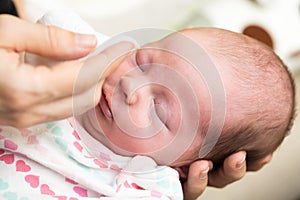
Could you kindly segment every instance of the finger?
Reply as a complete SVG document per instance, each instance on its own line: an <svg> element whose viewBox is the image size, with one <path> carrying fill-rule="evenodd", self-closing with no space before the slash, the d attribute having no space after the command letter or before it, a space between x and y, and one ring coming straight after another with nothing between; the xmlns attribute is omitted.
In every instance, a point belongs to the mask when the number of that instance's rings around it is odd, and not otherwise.
<svg viewBox="0 0 300 200"><path fill-rule="evenodd" d="M0 112L0 124L3 125L7 125L12 126L18 128L23 128L42 123L53 121L55 121L66 118L72 115L72 99L70 96L69 98L61 99L54 102L51 102L47 104L44 104L38 105L27 110L19 110L11 112Z"/></svg>
<svg viewBox="0 0 300 200"><path fill-rule="evenodd" d="M25 51L36 54L46 57L63 60L75 59L86 55L92 51L96 47L97 41L96 37L92 35L78 34L64 30L60 28L52 26L43 26L45 25L31 23L9 15L0 15L0 47L5 48L12 49L17 52L21 52Z"/></svg>
<svg viewBox="0 0 300 200"><path fill-rule="evenodd" d="M273 154L274 153L271 153L269 154L263 158L257 161L250 163L247 164L247 171L257 171L264 167L264 166L272 160Z"/></svg>
<svg viewBox="0 0 300 200"><path fill-rule="evenodd" d="M208 172L212 166L210 162L205 160L201 160L195 162L190 165L188 175L187 181L183 184L184 190L184 199L190 200L194 200L195 199L202 194L206 187L208 182Z"/></svg>
<svg viewBox="0 0 300 200"><path fill-rule="evenodd" d="M221 188L226 186L227 185L240 179L245 175L246 171L246 162L245 160L246 156L246 152L242 151L233 154L225 159L223 165L218 169L215 170L217 171L212 171L209 175L209 185L212 186Z"/></svg>
<svg viewBox="0 0 300 200"><path fill-rule="evenodd" d="M74 111L72 103L76 98L80 99L81 104L77 104L76 106L81 107L76 109L83 112L95 107L96 103L98 102L101 95L101 87L96 86L82 94L72 97L61 99L51 102L44 104L35 105L35 106L27 110L16 111L12 112L0 112L0 124L12 126L18 128L23 128L42 123L64 119L69 117L73 115L73 111ZM95 98L90 100L91 92Z"/></svg>
<svg viewBox="0 0 300 200"><path fill-rule="evenodd" d="M46 66L34 66L26 64L11 66L6 69L4 67L0 67L0 73L4 75L1 79L0 90L2 87L1 93L1 97L0 106L2 109L2 111L6 111L10 112L27 110L34 105L53 101L57 99L63 98L68 96L72 96L72 91L75 77L83 63L78 61L69 61L61 64L59 68L49 68Z"/></svg>

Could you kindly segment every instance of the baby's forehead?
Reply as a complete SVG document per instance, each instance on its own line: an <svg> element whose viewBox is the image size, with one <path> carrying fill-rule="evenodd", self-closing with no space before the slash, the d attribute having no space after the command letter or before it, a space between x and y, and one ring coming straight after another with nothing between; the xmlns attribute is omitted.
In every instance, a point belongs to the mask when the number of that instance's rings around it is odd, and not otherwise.
<svg viewBox="0 0 300 200"><path fill-rule="evenodd" d="M214 45L209 41L199 41L207 37L211 38L215 35L209 36L210 33L219 34L223 32L215 29L203 31L199 29L196 30L192 29L185 31L171 34L155 42L148 44L141 48L144 53L143 57L147 57L146 61L149 63L156 63L164 65L177 71L188 80L188 82L198 89L198 91L202 91L204 87L214 87L214 83L210 83L212 79L225 81L232 78L232 71L227 67L223 67L229 63L222 63L219 59L215 59L210 48ZM223 88L222 85L219 87ZM206 42L209 44L204 44Z"/></svg>
<svg viewBox="0 0 300 200"><path fill-rule="evenodd" d="M185 74L191 73L194 75L199 75L203 74L203 70L211 69L215 67L214 64L215 64L213 60L211 60L205 49L194 40L189 37L187 37L181 33L174 33L162 39L144 46L140 50L140 56L138 56L138 59L143 59L149 63L155 63L165 65L176 70L178 70Z"/></svg>
<svg viewBox="0 0 300 200"><path fill-rule="evenodd" d="M139 51L142 52L142 56L148 57L148 61L150 62L154 62L159 64L174 63L180 62L180 64L187 63L187 59L184 52L188 51L189 49L186 44L187 42L184 43L183 39L187 39L182 36L181 34L177 36L177 34L175 35L173 34L159 40L151 43L149 43L141 47ZM184 38L177 38L179 37L183 37Z"/></svg>

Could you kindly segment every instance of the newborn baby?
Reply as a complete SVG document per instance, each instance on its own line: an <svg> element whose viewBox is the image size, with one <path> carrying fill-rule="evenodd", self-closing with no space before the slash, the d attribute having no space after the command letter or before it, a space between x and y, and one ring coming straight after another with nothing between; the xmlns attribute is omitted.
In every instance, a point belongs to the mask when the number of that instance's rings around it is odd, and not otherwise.
<svg viewBox="0 0 300 200"><path fill-rule="evenodd" d="M103 83L101 100L95 108L72 119L49 123L27 129L18 130L11 127L2 127L0 133L0 164L1 168L0 181L5 187L0 193L4 197L12 195L23 198L27 197L67 199L75 199L80 197L101 198L109 197L119 199L129 198L160 199L182 199L179 175L173 168L177 169L181 177L185 177L185 167L199 158L211 159L215 164L221 163L224 158L234 152L241 150L247 151L247 162L263 159L271 154L279 146L291 127L294 115L294 86L288 70L272 50L258 41L237 33L215 28L194 28L180 31L169 35L157 41L145 45L124 55L111 65L118 65L115 71L108 75ZM54 61L36 59L32 57L31 61L36 60L44 64ZM157 166L156 163L173 167Z"/></svg>
<svg viewBox="0 0 300 200"><path fill-rule="evenodd" d="M263 44L243 35L215 28L193 28L174 33L158 41L146 45L139 49L128 54L113 73L104 80L102 97L98 107L91 111L97 115L97 121L86 112L81 118L90 118L83 125L88 133L94 138L118 154L129 156L138 155L146 155L152 157L160 164L166 164L173 167L181 167L201 158L211 159L215 163L220 164L226 156L240 150L246 150L248 163L268 157L280 144L288 132L292 124L294 116L294 88L292 79L286 67L273 51ZM183 56L187 52L193 51L197 55L196 49L192 50L179 39L183 39L179 34L191 39L206 51L214 66L206 61L202 63L192 63ZM216 83L220 76L223 88L209 87L208 82L209 77L204 77L205 64L208 64L212 71L216 68L219 73L211 74ZM213 90L224 90L225 98L221 92L212 98ZM222 107L214 106L212 101L217 101ZM198 52L201 59L206 59L201 52ZM206 148L212 150L203 154ZM223 128L219 134L218 126ZM216 136L217 144L214 138L208 134ZM207 131L213 126L213 132ZM215 116L219 121L213 120ZM188 93L187 89L193 91Z"/></svg>

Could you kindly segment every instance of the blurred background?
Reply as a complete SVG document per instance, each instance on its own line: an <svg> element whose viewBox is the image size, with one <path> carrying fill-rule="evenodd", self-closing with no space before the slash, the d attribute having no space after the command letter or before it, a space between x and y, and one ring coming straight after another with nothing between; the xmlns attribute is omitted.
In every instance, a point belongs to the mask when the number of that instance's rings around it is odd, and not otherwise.
<svg viewBox="0 0 300 200"><path fill-rule="evenodd" d="M163 0L48 0L14 0L21 17L34 22L48 10L60 8L70 9L76 12L96 30L107 35L113 35L140 28L151 27L175 30L181 29L190 26L211 26L223 28L244 33L263 41L273 48L289 67L295 79L297 95L297 102L299 102L300 68L300 0ZM300 200L300 118L297 117L291 133L280 147L275 154L272 162L258 172L252 173L248 173L242 180L232 184L222 189L208 188L200 198L200 200L269 200Z"/></svg>

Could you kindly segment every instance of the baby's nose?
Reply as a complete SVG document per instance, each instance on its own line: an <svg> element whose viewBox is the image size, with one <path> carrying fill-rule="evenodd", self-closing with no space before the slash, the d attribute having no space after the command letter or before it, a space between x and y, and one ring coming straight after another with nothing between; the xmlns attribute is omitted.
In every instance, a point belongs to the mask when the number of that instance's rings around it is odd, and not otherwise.
<svg viewBox="0 0 300 200"><path fill-rule="evenodd" d="M126 102L128 105L132 105L136 103L138 99L137 92L135 91L139 88L138 87L136 82L138 81L132 80L135 78L128 76L123 76L120 83L121 85L121 87L125 95L126 101Z"/></svg>
<svg viewBox="0 0 300 200"><path fill-rule="evenodd" d="M131 118L136 126L141 127L148 127L154 119L153 114L156 113L152 110L155 108L151 105L153 105L153 99L150 92L150 87L142 76L137 77L135 76L123 76L121 79L120 83L121 89L124 93L126 101L126 102L129 106L130 120Z"/></svg>

